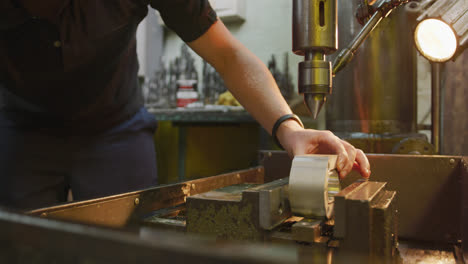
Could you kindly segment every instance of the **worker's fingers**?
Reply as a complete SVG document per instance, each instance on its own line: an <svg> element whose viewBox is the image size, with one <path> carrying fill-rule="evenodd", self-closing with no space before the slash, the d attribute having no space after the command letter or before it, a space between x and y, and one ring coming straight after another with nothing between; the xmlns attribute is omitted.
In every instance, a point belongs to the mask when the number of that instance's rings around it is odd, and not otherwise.
<svg viewBox="0 0 468 264"><path fill-rule="evenodd" d="M356 149L356 160L360 167L360 172L363 178L369 178L371 173L370 166L370 164L367 158L362 150L358 149Z"/></svg>
<svg viewBox="0 0 468 264"><path fill-rule="evenodd" d="M339 173L340 178L344 177L351 171L354 160L351 160L345 145L342 140L329 131L321 131L323 135L319 138L321 138L320 142L319 149L321 153L332 153L338 155L337 162L337 169ZM353 147L348 143L349 146Z"/></svg>
<svg viewBox="0 0 468 264"><path fill-rule="evenodd" d="M348 158L348 162L347 162L345 167L340 171L340 176L343 177L350 173L353 168L354 161L356 157L356 149L349 143L343 140L340 140L346 150Z"/></svg>
<svg viewBox="0 0 468 264"><path fill-rule="evenodd" d="M352 170L355 159L361 168L361 175L366 178L370 176L370 166L366 157L362 151L355 148L349 143L340 139L331 132L329 131L320 131L308 129L299 129L290 132L282 138L281 142L291 157L298 155L309 154L334 154L338 155L336 167L339 173L340 178L344 178Z"/></svg>

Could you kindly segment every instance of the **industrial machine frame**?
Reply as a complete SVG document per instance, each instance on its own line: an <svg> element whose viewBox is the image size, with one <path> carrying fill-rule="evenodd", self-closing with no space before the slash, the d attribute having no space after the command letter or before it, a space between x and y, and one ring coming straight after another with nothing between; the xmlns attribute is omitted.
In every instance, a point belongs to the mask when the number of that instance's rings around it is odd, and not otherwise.
<svg viewBox="0 0 468 264"><path fill-rule="evenodd" d="M91 200L71 203L22 213L0 210L0 263L89 263L168 262L179 263L188 259L195 263L218 263L222 261L229 263L295 263L315 259L331 251L317 251L306 253L304 244L291 243L284 245L260 240L256 242L222 241L212 238L192 236L170 230L163 230L146 225L143 220L156 211L176 208L186 203L188 197L232 185L250 183L262 184L288 177L291 161L285 152L265 151L260 153L260 166L236 172ZM449 258L463 264L468 255L468 157L444 156L376 155L367 155L372 165L372 181L387 182L387 188L397 192L398 227L401 259L403 263L415 256L421 258L421 254L434 258ZM359 178L358 174L350 174L342 183L345 187ZM185 228L174 223L173 229L180 230ZM324 256L321 260L330 261L331 256Z"/></svg>

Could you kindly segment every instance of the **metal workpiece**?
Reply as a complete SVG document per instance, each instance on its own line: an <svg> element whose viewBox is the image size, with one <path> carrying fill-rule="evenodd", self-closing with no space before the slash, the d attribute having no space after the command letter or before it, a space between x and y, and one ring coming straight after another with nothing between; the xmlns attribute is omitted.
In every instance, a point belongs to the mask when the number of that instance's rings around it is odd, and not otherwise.
<svg viewBox="0 0 468 264"><path fill-rule="evenodd" d="M336 163L337 155L298 155L293 158L289 180L289 198L292 212L296 214L308 217L321 218L325 218L329 219L333 216L334 194L340 190L339 179L336 169Z"/></svg>

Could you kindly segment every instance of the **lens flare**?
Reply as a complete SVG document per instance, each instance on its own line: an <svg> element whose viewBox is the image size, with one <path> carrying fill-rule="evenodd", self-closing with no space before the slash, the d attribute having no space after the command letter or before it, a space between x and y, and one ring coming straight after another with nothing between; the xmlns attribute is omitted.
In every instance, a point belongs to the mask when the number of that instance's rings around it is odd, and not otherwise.
<svg viewBox="0 0 468 264"><path fill-rule="evenodd" d="M454 55L457 48L457 39L455 33L449 25L442 21L437 19L426 19L419 23L416 28L414 37L417 48L422 55L428 59L435 62L444 62L450 59Z"/></svg>

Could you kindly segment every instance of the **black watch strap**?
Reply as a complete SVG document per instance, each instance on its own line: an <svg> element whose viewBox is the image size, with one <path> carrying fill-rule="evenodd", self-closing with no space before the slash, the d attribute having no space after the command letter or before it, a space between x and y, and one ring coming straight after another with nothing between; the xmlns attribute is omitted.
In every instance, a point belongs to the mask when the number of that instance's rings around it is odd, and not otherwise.
<svg viewBox="0 0 468 264"><path fill-rule="evenodd" d="M304 126L302 122L298 116L294 114L288 114L281 116L275 123L272 130L272 135L275 143L282 149L284 149L280 143L278 139L276 134L277 134L278 129L283 122L287 120L294 120L298 123L304 128Z"/></svg>

